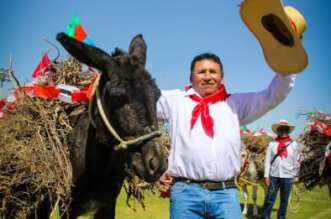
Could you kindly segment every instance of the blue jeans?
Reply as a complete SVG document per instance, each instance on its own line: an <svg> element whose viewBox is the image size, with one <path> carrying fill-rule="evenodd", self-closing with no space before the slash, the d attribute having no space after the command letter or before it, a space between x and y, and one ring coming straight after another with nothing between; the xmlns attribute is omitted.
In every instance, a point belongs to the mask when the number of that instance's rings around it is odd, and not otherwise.
<svg viewBox="0 0 331 219"><path fill-rule="evenodd" d="M289 197L291 192L292 182L292 178L283 178L271 177L270 175L270 185L268 189L268 193L266 198L265 199L262 211L261 219L265 219L269 218L275 201L277 197L277 193L280 188L280 202L279 209L277 213L277 218L280 219L285 219L286 217L286 213Z"/></svg>
<svg viewBox="0 0 331 219"><path fill-rule="evenodd" d="M184 182L177 181L173 184L171 188L170 199L170 219L181 219L212 218L219 218L238 219L242 218L240 205L238 195L238 189L234 188L225 189L221 190L211 190L205 189L201 187Z"/></svg>

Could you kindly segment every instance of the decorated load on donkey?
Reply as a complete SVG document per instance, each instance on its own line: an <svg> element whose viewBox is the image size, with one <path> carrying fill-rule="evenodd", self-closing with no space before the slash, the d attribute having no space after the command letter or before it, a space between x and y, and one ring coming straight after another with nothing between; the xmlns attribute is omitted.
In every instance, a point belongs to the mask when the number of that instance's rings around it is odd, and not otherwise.
<svg viewBox="0 0 331 219"><path fill-rule="evenodd" d="M136 36L132 41L129 48L129 53L117 49L111 56L99 49L80 42L64 34L59 34L58 39L71 54L79 60L102 71L98 84L92 93L96 95L89 103L81 102L66 104L54 98L48 99L28 95L25 88L19 85L17 97L21 99L11 104L17 109L13 110L7 110L8 103L3 109L7 115L1 122L1 136L6 136L0 140L1 154L1 175L0 194L2 202L1 215L7 217L47 217L55 211L55 206L59 207L62 214L66 213L73 218L88 211L95 211L97 216L101 218L114 218L116 200L124 181L126 167L132 169L135 175L149 182L157 180L165 170L165 162L155 110L155 106L160 92L151 76L144 68L146 60L146 45L141 35ZM84 83L84 89L78 89L80 93L89 102L91 91L88 86L95 76L82 71L81 64L71 58L65 62L51 64L47 83L59 82L67 85L73 81ZM57 97L63 92L60 85L44 85L38 84L41 88L54 91ZM69 66L68 71L64 72L58 65ZM75 80L80 78L81 74L85 76L84 80Z"/></svg>
<svg viewBox="0 0 331 219"><path fill-rule="evenodd" d="M314 112L302 113L298 115L305 115L308 121L304 130L304 132L301 136L300 142L303 144L303 150L300 165L300 170L298 176L300 183L303 184L304 188L308 190L312 189L316 186L321 186L328 185L331 198L331 119L330 115L324 113L320 111L318 112Z"/></svg>
<svg viewBox="0 0 331 219"><path fill-rule="evenodd" d="M87 103L82 101L69 104L56 98L48 99L43 94L50 94L49 90L56 87L50 83L65 84L69 84L74 87L86 87L92 82L94 75L82 69L82 65L72 57L64 61L50 63L49 77L53 80L49 80L30 86L19 86L15 92L6 99L3 109L5 117L0 122L0 174L1 178L0 183L0 198L2 201L1 215L6 218L23 218L37 214L42 207L41 206L47 203L47 208L54 209L57 204L63 213L67 211L71 200L72 172L72 167L70 163L67 136L72 130L77 118L83 111L87 109ZM11 103L10 100L15 97L16 101Z"/></svg>

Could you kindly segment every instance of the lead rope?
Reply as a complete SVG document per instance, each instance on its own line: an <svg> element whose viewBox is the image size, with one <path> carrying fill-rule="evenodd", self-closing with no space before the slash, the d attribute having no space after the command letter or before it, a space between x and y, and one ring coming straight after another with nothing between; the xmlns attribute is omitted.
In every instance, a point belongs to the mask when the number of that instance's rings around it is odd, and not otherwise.
<svg viewBox="0 0 331 219"><path fill-rule="evenodd" d="M99 83L99 78L102 76L98 76L100 77L96 79L93 89L91 97L91 102L95 92L96 96L96 101L99 112L105 124L109 131L120 143L120 144L114 147L114 150L117 151L121 149L127 149L128 146L131 145L138 143L155 136L160 136L163 132L160 130L155 131L145 135L139 137L135 139L126 141L122 139L121 138L113 128L107 118L103 109L100 97L99 91L97 87ZM89 110L89 116L91 124L96 128L96 126L95 122L92 117L92 114L91 105L90 103Z"/></svg>
<svg viewBox="0 0 331 219"><path fill-rule="evenodd" d="M247 183L245 184L250 184L254 186L259 186L259 184L254 183L241 177L240 176L240 181L243 181ZM243 185L238 185L241 186Z"/></svg>

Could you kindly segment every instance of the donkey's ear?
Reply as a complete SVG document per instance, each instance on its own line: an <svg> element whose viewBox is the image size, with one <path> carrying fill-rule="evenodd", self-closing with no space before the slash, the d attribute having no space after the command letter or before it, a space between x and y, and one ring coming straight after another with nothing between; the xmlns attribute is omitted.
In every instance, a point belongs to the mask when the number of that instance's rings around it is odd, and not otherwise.
<svg viewBox="0 0 331 219"><path fill-rule="evenodd" d="M102 71L105 71L113 66L113 58L109 55L100 49L86 44L79 41L71 37L70 37L63 33L59 33L58 35L57 33L57 39L70 54L75 58L81 62L84 63L89 66L93 67Z"/></svg>
<svg viewBox="0 0 331 219"><path fill-rule="evenodd" d="M129 54L136 58L137 58L139 64L140 64L143 66L145 66L146 60L146 51L147 47L142 35L140 34L136 36L132 39L132 40L129 47Z"/></svg>

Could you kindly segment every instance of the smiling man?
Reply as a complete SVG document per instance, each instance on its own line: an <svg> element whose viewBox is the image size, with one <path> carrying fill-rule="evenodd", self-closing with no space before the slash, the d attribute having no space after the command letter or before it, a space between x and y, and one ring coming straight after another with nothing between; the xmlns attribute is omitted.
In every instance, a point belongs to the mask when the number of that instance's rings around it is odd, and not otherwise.
<svg viewBox="0 0 331 219"><path fill-rule="evenodd" d="M207 55L201 55L203 56L198 56L195 61L192 62L190 80L195 90L203 97L213 93L219 90L220 86L223 85L223 78L222 65L218 58L216 57L208 59L204 59L205 56L208 57ZM212 57L214 56L209 56Z"/></svg>
<svg viewBox="0 0 331 219"><path fill-rule="evenodd" d="M170 218L241 218L241 212L237 189L234 179L240 172L240 126L253 122L283 101L294 85L295 75L287 76L276 74L267 89L259 92L249 93L227 94L224 84L224 73L223 66L218 56L210 53L205 53L195 57L191 63L190 86L186 87L185 91L177 90L163 90L157 104L158 116L169 122L171 142L167 174L173 177L173 181L170 194Z"/></svg>

